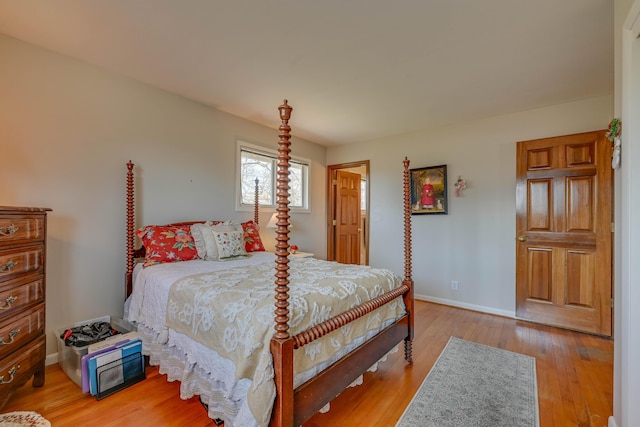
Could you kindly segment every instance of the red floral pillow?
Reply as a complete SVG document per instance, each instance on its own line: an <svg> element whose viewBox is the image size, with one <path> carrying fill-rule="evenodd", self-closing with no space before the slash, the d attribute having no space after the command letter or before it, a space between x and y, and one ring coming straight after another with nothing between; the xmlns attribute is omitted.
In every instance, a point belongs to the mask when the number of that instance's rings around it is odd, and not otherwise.
<svg viewBox="0 0 640 427"><path fill-rule="evenodd" d="M247 252L251 252L266 251L261 240L257 224L252 220L246 221L248 222L241 223L243 230L244 234L245 248Z"/></svg>
<svg viewBox="0 0 640 427"><path fill-rule="evenodd" d="M165 226L147 226L137 230L137 236L141 239L145 249L145 259L144 266L149 266L154 264L198 259L198 254L196 249L195 242L190 232L190 228L187 224L183 226L171 225Z"/></svg>

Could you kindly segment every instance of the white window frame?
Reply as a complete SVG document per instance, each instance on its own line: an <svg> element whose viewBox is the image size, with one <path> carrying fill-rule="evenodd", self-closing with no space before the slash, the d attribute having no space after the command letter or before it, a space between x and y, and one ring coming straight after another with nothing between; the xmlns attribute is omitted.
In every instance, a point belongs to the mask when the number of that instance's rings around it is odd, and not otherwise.
<svg viewBox="0 0 640 427"><path fill-rule="evenodd" d="M242 177L241 173L242 165L242 152L247 151L273 159L274 163L274 167L272 173L273 186L272 193L273 197L272 200L274 204L260 204L260 212L275 212L277 199L276 198L277 164L278 151L273 149L239 140L237 140L236 154L237 158L236 165L236 211L254 211L254 199L252 196L250 205L242 203L242 185L241 181ZM302 157L290 155L290 163L299 164L303 166L302 183L302 206L295 206L289 205L291 212L306 213L311 213L311 207L309 193L311 171L311 164L310 160ZM306 174L303 172L306 166ZM252 183L252 189L256 185Z"/></svg>

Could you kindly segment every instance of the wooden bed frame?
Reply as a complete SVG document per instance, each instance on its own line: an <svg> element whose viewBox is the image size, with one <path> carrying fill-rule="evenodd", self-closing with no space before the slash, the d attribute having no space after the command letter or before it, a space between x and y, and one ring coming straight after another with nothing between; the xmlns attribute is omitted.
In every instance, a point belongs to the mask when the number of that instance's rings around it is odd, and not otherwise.
<svg viewBox="0 0 640 427"><path fill-rule="evenodd" d="M405 359L412 364L413 314L414 307L412 270L409 159L404 159L403 187L404 191L404 278L401 286L293 336L289 332L289 242L289 170L291 129L288 123L293 109L285 101L278 108L280 116L276 195L277 204L276 255L274 328L275 332L270 345L274 363L275 381L277 394L272 413L270 425L274 427L286 427L299 426L323 407L398 344L404 340ZM295 350L359 318L401 296L406 307L406 314L360 346L294 390L293 358ZM144 256L144 248L135 249L133 164L130 160L127 164L127 265L125 280L126 296L132 293L132 276L135 258ZM253 220L258 224L258 183L256 179L256 199Z"/></svg>

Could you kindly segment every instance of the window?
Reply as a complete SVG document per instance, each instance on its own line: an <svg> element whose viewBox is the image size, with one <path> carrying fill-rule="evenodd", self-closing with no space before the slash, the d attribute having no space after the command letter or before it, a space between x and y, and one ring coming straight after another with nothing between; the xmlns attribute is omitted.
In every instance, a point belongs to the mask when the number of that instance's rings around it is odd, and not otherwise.
<svg viewBox="0 0 640 427"><path fill-rule="evenodd" d="M255 197L255 179L259 178L258 198L260 207L276 208L277 151L238 141L238 147L240 163L239 168L239 210L253 209ZM309 160L292 157L289 163L290 209L298 211L309 211L308 195Z"/></svg>

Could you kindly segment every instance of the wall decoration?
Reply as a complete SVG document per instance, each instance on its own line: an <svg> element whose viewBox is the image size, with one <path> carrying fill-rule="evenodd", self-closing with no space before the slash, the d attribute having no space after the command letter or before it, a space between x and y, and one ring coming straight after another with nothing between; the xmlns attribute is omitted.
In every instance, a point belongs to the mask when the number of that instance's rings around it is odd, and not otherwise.
<svg viewBox="0 0 640 427"><path fill-rule="evenodd" d="M458 178L454 184L455 189L454 192L456 197L458 197L461 195L462 191L466 189L467 188L467 184L466 180L462 179L459 175Z"/></svg>
<svg viewBox="0 0 640 427"><path fill-rule="evenodd" d="M606 136L609 141L613 142L612 155L612 168L617 169L620 165L621 142L620 138L621 130L621 123L620 119L614 118L610 123L606 132Z"/></svg>
<svg viewBox="0 0 640 427"><path fill-rule="evenodd" d="M447 165L435 166L411 169L411 214L447 214L448 210L447 193Z"/></svg>

